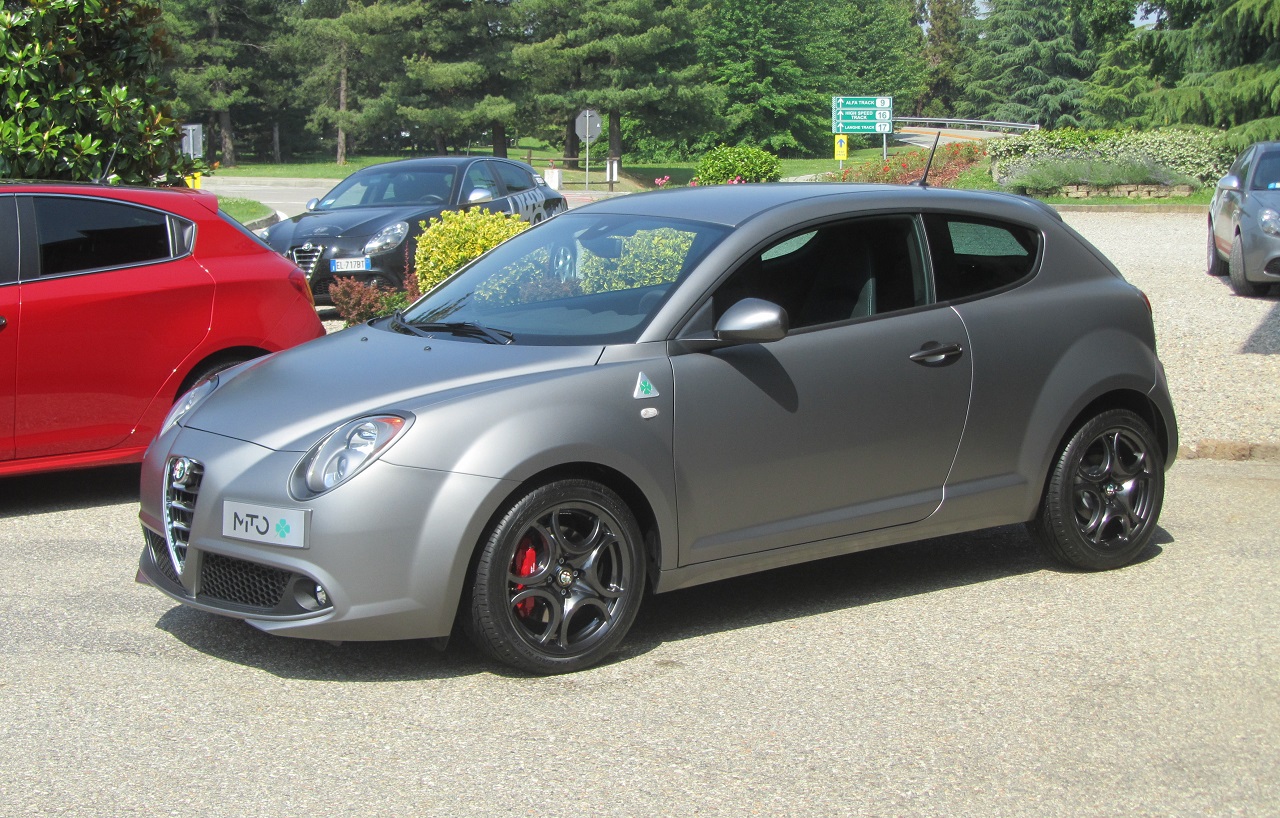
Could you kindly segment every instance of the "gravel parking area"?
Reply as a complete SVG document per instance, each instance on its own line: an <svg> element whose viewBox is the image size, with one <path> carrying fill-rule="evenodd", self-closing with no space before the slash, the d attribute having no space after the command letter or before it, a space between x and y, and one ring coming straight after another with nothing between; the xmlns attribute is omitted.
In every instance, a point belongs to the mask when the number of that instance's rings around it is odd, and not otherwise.
<svg viewBox="0 0 1280 818"><path fill-rule="evenodd" d="M1144 290L1152 302L1160 354L1165 365L1179 421L1183 457L1280 461L1280 296L1279 286L1266 298L1251 299L1235 296L1226 281L1205 274L1205 217L1202 213L1104 212L1064 212L1064 219L1105 253L1132 283ZM325 309L320 312L329 333L344 327L335 310Z"/></svg>
<svg viewBox="0 0 1280 818"><path fill-rule="evenodd" d="M1109 257L1132 283L1141 288L1152 302L1159 353L1164 363L1179 422L1183 457L1280 460L1280 300L1277 286L1264 298L1236 297L1226 280L1209 277L1205 271L1206 220L1202 213L1114 213L1066 212L1063 218Z"/></svg>

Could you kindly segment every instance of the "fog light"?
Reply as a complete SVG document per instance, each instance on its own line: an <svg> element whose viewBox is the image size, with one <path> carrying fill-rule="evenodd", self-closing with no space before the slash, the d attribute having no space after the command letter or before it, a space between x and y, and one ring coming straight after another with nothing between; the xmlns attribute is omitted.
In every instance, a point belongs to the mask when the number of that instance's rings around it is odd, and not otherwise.
<svg viewBox="0 0 1280 818"><path fill-rule="evenodd" d="M323 607L329 605L329 599L326 590L321 585L316 584L314 591L314 595L318 603Z"/></svg>

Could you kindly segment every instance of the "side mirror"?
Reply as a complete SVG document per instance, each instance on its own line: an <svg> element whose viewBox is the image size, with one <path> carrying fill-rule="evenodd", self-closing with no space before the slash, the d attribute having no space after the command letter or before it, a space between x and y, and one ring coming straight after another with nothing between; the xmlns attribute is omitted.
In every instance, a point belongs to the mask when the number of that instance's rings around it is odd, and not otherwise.
<svg viewBox="0 0 1280 818"><path fill-rule="evenodd" d="M1241 181L1238 176L1231 174L1227 174L1218 181L1217 186L1220 189L1239 191L1242 187Z"/></svg>
<svg viewBox="0 0 1280 818"><path fill-rule="evenodd" d="M774 303L756 298L746 298L734 304L728 308L717 323L714 330L716 338L722 341L742 343L764 343L776 341L786 337L789 330L789 320L786 310Z"/></svg>
<svg viewBox="0 0 1280 818"><path fill-rule="evenodd" d="M308 211L314 211L318 207L319 203L319 198L312 198L305 204L305 209Z"/></svg>
<svg viewBox="0 0 1280 818"><path fill-rule="evenodd" d="M492 191L484 188L475 188L468 194L467 199L468 204L477 204L492 201L494 197Z"/></svg>

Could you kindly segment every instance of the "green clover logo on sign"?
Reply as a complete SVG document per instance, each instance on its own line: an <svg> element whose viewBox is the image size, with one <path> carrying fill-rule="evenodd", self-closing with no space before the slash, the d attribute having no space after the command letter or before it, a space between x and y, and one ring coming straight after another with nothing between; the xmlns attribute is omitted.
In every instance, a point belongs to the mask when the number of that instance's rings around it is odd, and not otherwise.
<svg viewBox="0 0 1280 818"><path fill-rule="evenodd" d="M285 538L290 532L291 528L285 519L281 518L274 528L280 538Z"/></svg>

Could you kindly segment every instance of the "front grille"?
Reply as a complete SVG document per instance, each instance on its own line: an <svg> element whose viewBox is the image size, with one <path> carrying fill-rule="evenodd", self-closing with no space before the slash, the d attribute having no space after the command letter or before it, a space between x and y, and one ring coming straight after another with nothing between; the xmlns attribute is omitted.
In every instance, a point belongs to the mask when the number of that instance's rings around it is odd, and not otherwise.
<svg viewBox="0 0 1280 818"><path fill-rule="evenodd" d="M240 606L270 611L278 607L294 574L289 572L218 554L205 552L202 557L199 600L207 598Z"/></svg>
<svg viewBox="0 0 1280 818"><path fill-rule="evenodd" d="M291 248L288 255L294 262L309 278L315 271L316 265L323 253L324 247L313 245L309 243L303 246Z"/></svg>
<svg viewBox="0 0 1280 818"><path fill-rule="evenodd" d="M185 560L197 498L204 471L203 465L189 458L175 457L170 459L167 465L165 477L164 520L167 550L164 561L158 561L164 570L166 562L169 570L180 572ZM178 565L172 564L175 559ZM176 573L172 578L177 579Z"/></svg>

